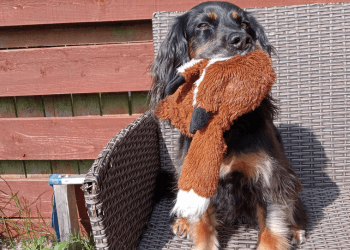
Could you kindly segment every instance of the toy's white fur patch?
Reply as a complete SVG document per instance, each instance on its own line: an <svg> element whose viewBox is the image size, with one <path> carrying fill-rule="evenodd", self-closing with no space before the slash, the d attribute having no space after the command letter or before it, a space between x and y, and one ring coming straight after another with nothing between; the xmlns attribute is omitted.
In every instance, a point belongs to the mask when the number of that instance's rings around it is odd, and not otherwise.
<svg viewBox="0 0 350 250"><path fill-rule="evenodd" d="M196 104L196 97L198 92L198 88L200 84L203 80L205 76L206 70L208 67L209 66L214 63L220 61L224 61L229 59L231 58L212 58L214 59L210 59L207 65L204 69L201 76L200 77L194 84L196 86L194 91L193 100L193 106L197 105Z"/></svg>
<svg viewBox="0 0 350 250"><path fill-rule="evenodd" d="M177 196L176 203L174 207L171 212L171 214L175 214L179 217L183 217L191 221L196 220L194 219L198 218L204 214L204 213L208 208L210 203L210 199L208 198L202 197L198 195L191 189L189 192L181 190L178 191Z"/></svg>
<svg viewBox="0 0 350 250"><path fill-rule="evenodd" d="M180 73L182 73L186 70L185 69L189 68L193 66L197 63L203 60L204 59L191 59L190 61L184 64L178 68L177 67L177 71Z"/></svg>

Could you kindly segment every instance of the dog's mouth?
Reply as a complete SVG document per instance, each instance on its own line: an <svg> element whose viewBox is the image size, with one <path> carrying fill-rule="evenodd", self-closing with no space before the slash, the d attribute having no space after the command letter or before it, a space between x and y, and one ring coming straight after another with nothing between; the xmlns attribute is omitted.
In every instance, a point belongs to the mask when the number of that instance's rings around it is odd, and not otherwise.
<svg viewBox="0 0 350 250"><path fill-rule="evenodd" d="M257 49L258 46L254 43L252 43L248 45L242 50L240 49L230 49L232 48L219 49L209 57L210 59L219 58L224 58L231 57L239 55L245 55Z"/></svg>
<svg viewBox="0 0 350 250"><path fill-rule="evenodd" d="M243 47L237 48L225 42L221 42L217 41L219 42L213 42L208 45L202 47L205 47L205 49L200 49L194 50L193 49L191 54L190 52L191 58L198 59L203 59L207 58L210 59L225 58L229 58L238 55L244 55L257 49L259 46L254 42L247 44Z"/></svg>

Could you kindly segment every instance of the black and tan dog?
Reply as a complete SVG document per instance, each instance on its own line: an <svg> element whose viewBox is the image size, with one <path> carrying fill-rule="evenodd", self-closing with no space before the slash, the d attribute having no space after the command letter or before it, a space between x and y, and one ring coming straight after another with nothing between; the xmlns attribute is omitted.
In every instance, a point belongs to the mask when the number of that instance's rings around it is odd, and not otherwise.
<svg viewBox="0 0 350 250"><path fill-rule="evenodd" d="M220 169L220 180L215 196L211 198L209 209L199 218L178 218L174 221L172 229L175 234L185 237L189 236L193 238L195 245L195 249L218 249L218 245L216 228L219 221L223 223L233 223L243 216L251 219L251 222L257 222L260 227L258 249L284 250L290 248L290 238L299 243L303 243L305 239L305 229L307 225L307 217L299 197L302 187L295 173L290 166L285 155L281 137L273 123L277 110L274 100L268 95L255 110L239 117L231 127L224 135L227 151ZM176 69L193 58L214 58L231 57L239 54L243 55L258 48L262 49L270 55L274 52L274 48L269 42L262 27L251 14L230 3L224 2L206 2L195 7L183 15L177 18L161 47L151 67L151 73L154 81L151 93L151 104L154 109L158 102L165 97L165 87L178 74ZM181 135L178 145L178 156L176 162L176 172L180 174L183 161L192 140L185 135Z"/></svg>

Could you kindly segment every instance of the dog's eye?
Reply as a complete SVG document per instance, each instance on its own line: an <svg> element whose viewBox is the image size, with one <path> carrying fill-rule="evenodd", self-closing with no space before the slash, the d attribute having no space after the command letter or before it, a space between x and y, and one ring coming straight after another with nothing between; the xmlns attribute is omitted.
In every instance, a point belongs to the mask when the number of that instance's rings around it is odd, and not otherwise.
<svg viewBox="0 0 350 250"><path fill-rule="evenodd" d="M196 27L203 29L206 29L210 26L206 23L201 23Z"/></svg>
<svg viewBox="0 0 350 250"><path fill-rule="evenodd" d="M244 29L248 28L248 24L249 26L248 22L242 22L241 25L242 28Z"/></svg>

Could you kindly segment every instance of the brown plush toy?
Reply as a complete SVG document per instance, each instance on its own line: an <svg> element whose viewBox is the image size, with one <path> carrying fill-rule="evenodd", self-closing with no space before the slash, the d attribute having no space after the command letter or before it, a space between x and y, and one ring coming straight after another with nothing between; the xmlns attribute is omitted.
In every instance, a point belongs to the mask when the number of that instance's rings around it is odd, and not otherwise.
<svg viewBox="0 0 350 250"><path fill-rule="evenodd" d="M209 206L210 197L214 196L218 185L220 166L227 147L224 140L223 134L234 122L238 117L255 109L269 93L276 78L270 58L263 50L256 50L243 56L239 55L230 58L202 59L197 60L193 59L178 69L179 75L167 85L166 91L169 96L160 102L154 112L162 120L167 119L185 135L193 138L183 165L178 183L179 190L176 203L172 211L180 217L196 218L203 214Z"/></svg>

